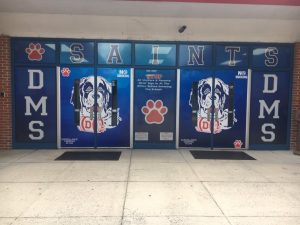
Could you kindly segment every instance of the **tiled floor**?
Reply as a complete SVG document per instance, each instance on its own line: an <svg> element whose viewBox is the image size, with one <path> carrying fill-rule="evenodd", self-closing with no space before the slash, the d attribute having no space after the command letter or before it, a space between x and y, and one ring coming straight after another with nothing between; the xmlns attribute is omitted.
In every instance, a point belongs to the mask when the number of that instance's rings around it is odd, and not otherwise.
<svg viewBox="0 0 300 225"><path fill-rule="evenodd" d="M28 150L16 151L0 151L0 225L136 225L300 225L300 157L285 151L248 151L247 153L256 158L256 161L207 160L194 160L188 150L122 150L120 161L55 161L53 160L65 151L59 150L37 151Z"/></svg>

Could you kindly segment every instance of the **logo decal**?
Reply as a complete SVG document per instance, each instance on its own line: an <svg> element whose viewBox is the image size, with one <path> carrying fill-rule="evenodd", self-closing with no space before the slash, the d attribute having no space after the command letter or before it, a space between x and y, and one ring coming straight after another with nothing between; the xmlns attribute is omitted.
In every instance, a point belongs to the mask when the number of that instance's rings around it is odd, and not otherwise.
<svg viewBox="0 0 300 225"><path fill-rule="evenodd" d="M198 83L197 94L197 102L198 106L197 117L197 126L195 127L196 131L206 133L211 133L211 127L212 123L214 127L214 134L222 132L222 130L226 130L231 129L231 126L228 126L228 114L229 112L227 104L229 97L229 86L220 79L215 77L214 97L213 95L213 77L208 77L210 78L200 80ZM214 121L212 121L213 102L212 99L214 98ZM192 108L192 90L190 93L190 99L189 104ZM238 121L235 117L235 113L233 113L233 124Z"/></svg>
<svg viewBox="0 0 300 225"><path fill-rule="evenodd" d="M235 140L233 144L235 149L240 149L242 147L243 143L241 140Z"/></svg>
<svg viewBox="0 0 300 225"><path fill-rule="evenodd" d="M151 99L146 102L146 106L143 106L141 110L142 112L145 116L145 122L148 124L162 124L164 121L164 115L168 112L168 108L165 106L163 106L163 101L161 100L156 100L155 102Z"/></svg>
<svg viewBox="0 0 300 225"><path fill-rule="evenodd" d="M97 84L95 84L95 76L88 76L80 79L79 89L80 105L80 123L77 127L79 131L86 132L94 133L95 128L94 124L97 124L97 133L104 133L107 129L111 129L117 127L112 125L112 87L111 83L101 76L97 76ZM74 94L74 88L71 95L70 103L74 106L76 96ZM117 110L117 126L122 119L119 115L119 107ZM95 102L95 91L97 95L97 102ZM95 118L95 114L97 114L97 120L98 121L94 122Z"/></svg>
<svg viewBox="0 0 300 225"><path fill-rule="evenodd" d="M69 77L69 76L71 72L72 71L68 68L62 68L61 72L63 77Z"/></svg>
<svg viewBox="0 0 300 225"><path fill-rule="evenodd" d="M41 44L40 43L34 44L35 43L30 43L28 47L28 48L25 49L25 51L28 55L28 59L31 61L40 61L42 60L42 56L45 52L45 49L41 47Z"/></svg>

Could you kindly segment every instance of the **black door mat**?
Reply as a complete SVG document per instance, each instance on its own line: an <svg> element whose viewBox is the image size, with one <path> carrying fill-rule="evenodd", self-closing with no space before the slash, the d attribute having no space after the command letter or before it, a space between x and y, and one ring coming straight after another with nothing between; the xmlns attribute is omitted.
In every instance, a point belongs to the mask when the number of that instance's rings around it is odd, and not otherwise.
<svg viewBox="0 0 300 225"><path fill-rule="evenodd" d="M55 159L56 160L84 160L88 161L99 160L107 160L118 161L120 157L121 153L122 152L96 152L86 151L82 152L76 151L69 151L62 154L62 155Z"/></svg>
<svg viewBox="0 0 300 225"><path fill-rule="evenodd" d="M192 150L194 151L190 151L194 158L195 159L205 159L224 160L256 160L256 159L243 152L231 151L216 151L212 150L208 151L196 151Z"/></svg>

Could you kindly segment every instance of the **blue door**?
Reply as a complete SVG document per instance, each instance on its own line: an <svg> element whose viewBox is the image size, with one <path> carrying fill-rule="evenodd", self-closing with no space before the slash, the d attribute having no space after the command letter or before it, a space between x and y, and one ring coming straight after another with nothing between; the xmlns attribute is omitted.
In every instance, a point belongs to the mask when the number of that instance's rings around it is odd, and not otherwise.
<svg viewBox="0 0 300 225"><path fill-rule="evenodd" d="M193 147L216 148L244 148L246 140L246 123L247 89L248 73L244 70L209 70L181 69L180 74L181 87L180 90L180 111L179 134L179 147Z"/></svg>
<svg viewBox="0 0 300 225"><path fill-rule="evenodd" d="M129 68L106 68L96 69L93 67L81 67L72 66L68 67L61 67L60 76L61 116L61 147L83 147L87 148L108 147L130 147L130 78L131 74Z"/></svg>

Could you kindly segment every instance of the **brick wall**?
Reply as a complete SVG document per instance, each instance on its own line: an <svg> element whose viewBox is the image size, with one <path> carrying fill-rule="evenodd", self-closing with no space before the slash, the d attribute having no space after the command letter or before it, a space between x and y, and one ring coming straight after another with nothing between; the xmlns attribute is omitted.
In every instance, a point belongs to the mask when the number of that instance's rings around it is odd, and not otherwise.
<svg viewBox="0 0 300 225"><path fill-rule="evenodd" d="M297 153L300 154L300 141L299 139L300 135L298 132L298 130L296 118L296 111L300 109L300 42L295 44L294 55L294 65L293 80L293 84L292 105L292 116L291 137L291 149L296 150ZM298 148L297 146L297 142L299 142Z"/></svg>
<svg viewBox="0 0 300 225"><path fill-rule="evenodd" d="M0 150L10 149L12 145L12 116L11 102L12 104L11 97L11 66L10 61L11 63L10 48L10 37L0 35L0 93L4 92L6 96L0 96Z"/></svg>

